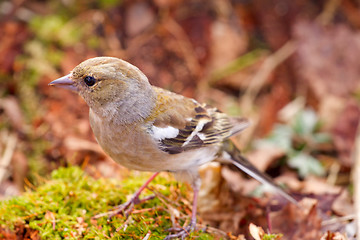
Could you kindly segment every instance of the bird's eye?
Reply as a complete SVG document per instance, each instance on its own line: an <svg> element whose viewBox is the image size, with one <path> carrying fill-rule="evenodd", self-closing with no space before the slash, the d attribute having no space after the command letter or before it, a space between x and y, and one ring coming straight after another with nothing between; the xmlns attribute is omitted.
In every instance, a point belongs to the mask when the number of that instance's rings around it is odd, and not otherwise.
<svg viewBox="0 0 360 240"><path fill-rule="evenodd" d="M84 82L87 84L85 85L92 86L96 83L96 79L94 77L90 76L85 76L84 78Z"/></svg>

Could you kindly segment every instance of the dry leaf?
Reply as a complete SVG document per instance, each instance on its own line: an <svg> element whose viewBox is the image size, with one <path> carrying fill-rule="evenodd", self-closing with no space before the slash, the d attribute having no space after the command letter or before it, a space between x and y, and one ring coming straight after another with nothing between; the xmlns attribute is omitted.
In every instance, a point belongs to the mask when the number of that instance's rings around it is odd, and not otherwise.
<svg viewBox="0 0 360 240"><path fill-rule="evenodd" d="M271 164L276 160L285 155L284 150L281 149L276 147L261 147L251 152L246 154L246 155L250 162L254 164L260 171L266 171Z"/></svg>
<svg viewBox="0 0 360 240"><path fill-rule="evenodd" d="M2 99L0 99L0 108L2 108L9 119L10 120L10 124L18 131L24 130L25 124L22 110L21 110L18 99L14 97L10 96L9 97Z"/></svg>
<svg viewBox="0 0 360 240"><path fill-rule="evenodd" d="M265 233L263 229L262 228L257 226L252 223L250 223L249 227L249 231L252 237L256 240L262 240Z"/></svg>
<svg viewBox="0 0 360 240"><path fill-rule="evenodd" d="M198 203L198 208L199 212L205 212L213 210L218 209L219 205L219 196L220 188L222 183L221 172L221 165L217 162L211 162L200 167L199 172L202 182L201 187L199 192Z"/></svg>
<svg viewBox="0 0 360 240"><path fill-rule="evenodd" d="M133 4L131 4L127 7L127 11L125 11L125 16L126 30L127 34L131 37L133 37L139 34L148 28L154 23L155 19L155 15L152 8L148 3L144 2L133 2Z"/></svg>
<svg viewBox="0 0 360 240"><path fill-rule="evenodd" d="M305 193L309 194L311 193L316 195L325 194L338 194L341 192L342 188L338 186L333 185L328 183L325 179L313 176L310 176L306 178L306 179L303 183L303 187L302 192Z"/></svg>
<svg viewBox="0 0 360 240"><path fill-rule="evenodd" d="M326 233L322 236L321 236L320 240L348 240L348 238L344 235L339 232L331 233L333 232L328 232Z"/></svg>
<svg viewBox="0 0 360 240"><path fill-rule="evenodd" d="M348 191L347 190L343 190L340 195L336 198L332 205L332 209L336 214L340 216L344 216L351 215L355 213L355 210L354 205Z"/></svg>
<svg viewBox="0 0 360 240"><path fill-rule="evenodd" d="M334 143L339 155L341 162L344 166L351 167L353 166L353 159L351 156L353 152L354 148L355 138L357 130L360 120L360 107L358 103L353 100L347 101L347 103L343 111L339 114L335 125L333 129L333 139Z"/></svg>
<svg viewBox="0 0 360 240"><path fill-rule="evenodd" d="M277 233L283 233L283 239L286 240L290 239L295 240L299 239L304 240L310 240L319 239L320 235L321 223L321 219L318 215L317 206L317 200L313 199L306 198L299 202L299 207L292 204L288 204L285 208L277 212L271 212L269 216L272 228L272 232Z"/></svg>
<svg viewBox="0 0 360 240"><path fill-rule="evenodd" d="M337 24L326 26L322 26L315 21L310 22L304 21L298 21L294 26L294 34L298 44L298 62L299 72L309 85L319 99L328 96L326 95L348 96L356 90L360 85L359 77L360 73L360 62L357 57L360 53L360 33L354 31L345 25Z"/></svg>

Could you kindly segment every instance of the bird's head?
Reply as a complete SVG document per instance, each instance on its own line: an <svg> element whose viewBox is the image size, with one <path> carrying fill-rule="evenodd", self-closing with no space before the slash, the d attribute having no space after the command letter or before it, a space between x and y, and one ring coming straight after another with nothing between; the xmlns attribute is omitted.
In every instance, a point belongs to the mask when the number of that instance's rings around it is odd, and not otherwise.
<svg viewBox="0 0 360 240"><path fill-rule="evenodd" d="M87 60L81 63L72 70L70 74L52 81L49 85L72 90L78 93L85 101L93 111L101 115L113 115L112 112L117 111L118 113L133 114L129 108L143 108L148 106L148 104L143 104L145 98L152 98L153 92L147 78L138 68L127 62L117 58L111 57L95 57Z"/></svg>

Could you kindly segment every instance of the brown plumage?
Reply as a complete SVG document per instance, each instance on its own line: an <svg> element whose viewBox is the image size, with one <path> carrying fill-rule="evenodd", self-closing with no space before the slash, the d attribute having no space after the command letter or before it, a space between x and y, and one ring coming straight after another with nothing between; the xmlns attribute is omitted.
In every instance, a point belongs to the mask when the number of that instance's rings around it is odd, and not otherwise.
<svg viewBox="0 0 360 240"><path fill-rule="evenodd" d="M194 229L196 222L196 211L197 195L200 185L200 180L197 169L201 165L221 157L225 160L233 163L251 176L264 183L270 184L279 193L290 201L296 204L296 201L275 184L270 178L259 171L243 157L228 138L248 127L249 123L245 118L232 118L214 108L185 97L157 87L151 86L146 77L138 68L120 59L108 57L100 57L87 60L80 64L68 75L49 84L70 89L79 93L90 107L90 123L97 141L108 155L114 160L120 164L131 169L156 172L169 171L187 180L192 184L194 191L194 206L191 224L185 229L168 237L184 237L188 231ZM134 196L132 200L124 204L121 209L129 208L137 201L142 188Z"/></svg>

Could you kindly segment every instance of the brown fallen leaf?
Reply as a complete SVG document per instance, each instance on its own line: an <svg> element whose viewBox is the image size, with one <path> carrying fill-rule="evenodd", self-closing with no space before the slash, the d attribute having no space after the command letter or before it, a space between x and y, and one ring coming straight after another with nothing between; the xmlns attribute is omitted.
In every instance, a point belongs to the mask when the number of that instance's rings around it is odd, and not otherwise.
<svg viewBox="0 0 360 240"><path fill-rule="evenodd" d="M317 195L324 194L338 194L340 193L342 189L340 186L336 186L328 183L325 179L319 177L311 176L310 176L306 178L306 179L303 183L303 187L302 192L308 194L313 194Z"/></svg>
<svg viewBox="0 0 360 240"><path fill-rule="evenodd" d="M298 179L298 176L296 172L285 172L285 173L276 178L275 181L278 183L286 183L286 186L293 191L300 192L303 186L303 182Z"/></svg>
<svg viewBox="0 0 360 240"><path fill-rule="evenodd" d="M254 179L250 178L246 178L242 172L238 171L234 171L227 167L223 167L221 171L222 175L230 189L235 193L238 193L244 195L248 195L252 193L260 184L259 182Z"/></svg>
<svg viewBox="0 0 360 240"><path fill-rule="evenodd" d="M320 240L348 240L348 238L344 235L339 232L334 232L336 233L331 232L327 232L322 236L321 236Z"/></svg>
<svg viewBox="0 0 360 240"><path fill-rule="evenodd" d="M318 116L319 114L319 119L321 119L322 125L322 129L327 129L325 130L331 129L335 126L338 121L339 117L345 108L347 99L346 98L332 95L328 95L323 97L319 105Z"/></svg>
<svg viewBox="0 0 360 240"><path fill-rule="evenodd" d="M227 235L228 239L233 240L246 240L244 235L241 234L236 236L232 235L232 233L231 232L227 233Z"/></svg>
<svg viewBox="0 0 360 240"><path fill-rule="evenodd" d="M360 106L355 100L351 100L346 103L344 110L340 113L334 126L332 131L334 144L338 152L342 165L349 167L353 167L353 158L351 157L354 150L355 138L357 129L359 125L360 119Z"/></svg>
<svg viewBox="0 0 360 240"><path fill-rule="evenodd" d="M127 7L127 11L125 11L125 21L126 27L125 25L127 36L133 37L139 34L147 29L151 26L152 26L155 21L155 14L153 9L149 3L145 2L132 2L134 3L128 5Z"/></svg>
<svg viewBox="0 0 360 240"><path fill-rule="evenodd" d="M215 162L211 162L200 167L199 171L201 178L202 182L201 187L199 193L198 204L198 208L199 212L206 212L220 208L219 207L219 197L218 197L220 190L221 185L223 180L221 176L221 167L220 163Z"/></svg>
<svg viewBox="0 0 360 240"><path fill-rule="evenodd" d="M21 110L18 99L12 96L11 96L1 99L0 100L0 109L3 109L5 113L9 120L9 122L12 126L12 127L18 131L23 131L25 126L25 124L22 110Z"/></svg>
<svg viewBox="0 0 360 240"><path fill-rule="evenodd" d="M238 30L242 26L237 26L238 22L231 22L226 19L219 19L212 23L211 28L211 34L210 57L209 61L207 65L210 71L218 70L224 67L232 61L233 61L246 51L247 43L247 36L245 32L240 32L240 35ZM237 78L237 82L239 82L239 78Z"/></svg>
<svg viewBox="0 0 360 240"><path fill-rule="evenodd" d="M78 137L69 136L64 139L64 143L66 147L67 148L74 151L83 151L81 150L93 151L99 154L105 155L104 151L102 149L97 143L83 139L77 138Z"/></svg>
<svg viewBox="0 0 360 240"><path fill-rule="evenodd" d="M23 239L32 240L41 240L40 235L38 230L31 229L28 225L29 224L18 223L17 225L16 223L13 230L11 230L7 228L0 228L0 236L2 236L2 239L11 240Z"/></svg>
<svg viewBox="0 0 360 240"><path fill-rule="evenodd" d="M252 163L261 171L266 171L271 164L274 163L275 160L280 158L281 157L285 155L284 150L274 147L262 147L246 154L248 159Z"/></svg>
<svg viewBox="0 0 360 240"><path fill-rule="evenodd" d="M326 26L322 26L315 21L311 22L302 20L295 23L293 28L295 38L298 44L297 58L297 62L300 74L314 92L319 100L328 95L333 95L346 97L353 93L360 85L359 77L360 73L360 62L357 57L360 53L360 34L344 24L335 24Z"/></svg>
<svg viewBox="0 0 360 240"><path fill-rule="evenodd" d="M250 223L249 227L249 231L252 237L256 240L262 240L265 234L264 230L260 227L259 227L252 223Z"/></svg>
<svg viewBox="0 0 360 240"><path fill-rule="evenodd" d="M2 26L0 29L0 43L1 41L0 50L0 56L1 54L0 63L0 73L8 73L15 70L16 72L15 61L17 56L23 51L23 47L25 46L25 42L30 35L30 31L29 31L27 26L19 21L13 20L8 21L2 21Z"/></svg>
<svg viewBox="0 0 360 240"><path fill-rule="evenodd" d="M29 163L28 157L24 154L26 153L16 150L14 153L11 164L13 171L12 176L16 185L18 189L23 190L24 186L24 179L25 179L27 175L29 170L29 166L28 161Z"/></svg>
<svg viewBox="0 0 360 240"><path fill-rule="evenodd" d="M355 208L349 193L347 190L343 190L340 195L336 198L332 205L332 209L336 214L340 216L344 216L351 215L355 213Z"/></svg>
<svg viewBox="0 0 360 240"><path fill-rule="evenodd" d="M316 199L305 198L299 202L299 207L292 204L288 204L285 208L277 212L271 212L269 215L270 221L272 228L272 232L277 233L282 233L284 240L290 239L295 240L299 239L304 240L310 240L319 239L321 235L320 233L321 225L321 218L319 217L317 207L318 203Z"/></svg>

